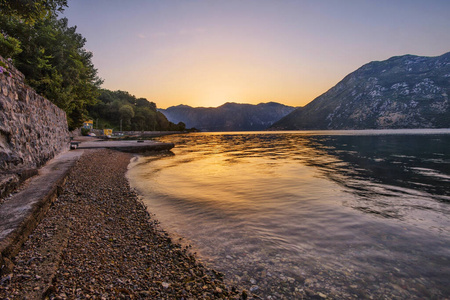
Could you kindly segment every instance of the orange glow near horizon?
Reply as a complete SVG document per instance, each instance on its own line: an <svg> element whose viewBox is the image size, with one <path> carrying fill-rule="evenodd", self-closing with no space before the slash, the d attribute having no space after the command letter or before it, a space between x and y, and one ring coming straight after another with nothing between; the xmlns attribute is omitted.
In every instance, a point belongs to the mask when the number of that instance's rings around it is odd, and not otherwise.
<svg viewBox="0 0 450 300"><path fill-rule="evenodd" d="M292 106L304 106L331 87L330 82L337 83L341 78L332 76L335 74L316 74L320 72L310 66L303 68L289 68L289 61L273 62L269 56L258 57L241 49L240 54L233 48L228 49L223 45L219 45L214 48L197 52L193 49L188 49L181 55L168 57L168 53L157 53L159 65L151 66L151 61L141 62L138 70L142 75L139 81L121 76L111 77L104 86L110 89L123 89L154 102L161 108L183 104L195 107L217 107L227 102L246 103L255 104L272 101ZM320 75L324 79L318 82L315 78ZM130 68L129 73L137 71ZM146 86L140 83L147 82ZM153 71L156 67L158 72Z"/></svg>
<svg viewBox="0 0 450 300"><path fill-rule="evenodd" d="M429 56L436 56L450 51L450 20L448 16L450 2L445 0L416 1L412 4L409 0L387 1L333 1L283 0L277 1L247 0L210 1L206 0L186 1L181 0L149 1L140 0L126 1L113 0L107 1L69 0L64 16L87 40L86 49L93 52L93 62L104 82L103 87L112 90L122 90L154 102L161 108L182 104L198 107L216 107L228 102L257 104L272 101L293 106L303 106L335 85L348 74L370 61L384 60L397 55L411 54Z"/></svg>

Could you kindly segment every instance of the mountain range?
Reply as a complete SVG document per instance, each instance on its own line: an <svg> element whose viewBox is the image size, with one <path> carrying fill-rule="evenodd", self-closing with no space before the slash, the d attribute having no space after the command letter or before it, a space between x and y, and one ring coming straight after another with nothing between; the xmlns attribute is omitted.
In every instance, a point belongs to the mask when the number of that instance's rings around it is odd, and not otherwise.
<svg viewBox="0 0 450 300"><path fill-rule="evenodd" d="M298 108L271 126L273 130L335 129L383 129L406 128L450 128L450 52L436 57L427 57L408 55L393 57L387 60L370 62L348 75L340 82L305 106Z"/></svg>
<svg viewBox="0 0 450 300"><path fill-rule="evenodd" d="M252 131L265 130L274 123L293 111L296 108L273 102L267 103L261 103L257 105L232 103L226 103L216 108L194 107L183 105L173 106L166 109L159 109L167 118L171 122L177 124L182 121L188 128L195 128L202 131Z"/></svg>

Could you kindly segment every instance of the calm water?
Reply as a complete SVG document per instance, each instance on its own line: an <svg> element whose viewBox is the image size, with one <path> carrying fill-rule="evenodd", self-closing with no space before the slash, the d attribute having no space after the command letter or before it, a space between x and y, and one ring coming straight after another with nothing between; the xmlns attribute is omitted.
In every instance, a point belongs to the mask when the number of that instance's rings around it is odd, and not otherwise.
<svg viewBox="0 0 450 300"><path fill-rule="evenodd" d="M258 133L201 133L166 137L161 140L177 143L172 155L154 157L139 157L130 166L129 177L132 184L140 193L149 209L161 223L163 228L192 246L205 263L224 273L227 281L231 284L245 288L266 299L300 299L305 295L317 294L334 298L414 299L450 297L450 130L430 131L400 131L291 132L285 133L266 132Z"/></svg>

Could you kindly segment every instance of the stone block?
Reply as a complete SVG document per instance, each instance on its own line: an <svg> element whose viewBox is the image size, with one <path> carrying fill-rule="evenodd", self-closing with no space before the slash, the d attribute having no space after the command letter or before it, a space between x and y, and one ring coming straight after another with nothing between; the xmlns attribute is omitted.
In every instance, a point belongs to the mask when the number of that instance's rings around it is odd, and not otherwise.
<svg viewBox="0 0 450 300"><path fill-rule="evenodd" d="M24 76L7 61L0 57L1 61L8 65L8 71L12 74L12 78L0 73L0 121L0 171L12 171L22 169L32 169L43 165L47 161L68 148L69 134L65 112L60 109L48 100L38 94L31 88L24 83Z"/></svg>
<svg viewBox="0 0 450 300"><path fill-rule="evenodd" d="M19 176L15 174L0 174L0 198L2 198L6 196L10 193L15 189L16 189L20 181Z"/></svg>

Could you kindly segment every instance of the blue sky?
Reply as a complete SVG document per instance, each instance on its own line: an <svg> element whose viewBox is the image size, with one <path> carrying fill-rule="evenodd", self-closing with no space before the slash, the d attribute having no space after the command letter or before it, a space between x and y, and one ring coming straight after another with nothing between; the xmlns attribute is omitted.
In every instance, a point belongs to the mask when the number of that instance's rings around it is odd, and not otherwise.
<svg viewBox="0 0 450 300"><path fill-rule="evenodd" d="M333 86L349 73L370 61L387 59L393 56L408 54L436 56L450 51L450 1L380 0L376 1L360 0L328 0L316 1L288 0L109 0L69 0L69 5L64 14L69 20L70 25L77 25L77 31L87 38L86 49L94 53L94 63L104 81L104 87L113 90L124 90L139 97L145 97L162 108L179 104L195 106L217 106L226 102L255 103L273 101L296 106L303 106Z"/></svg>

